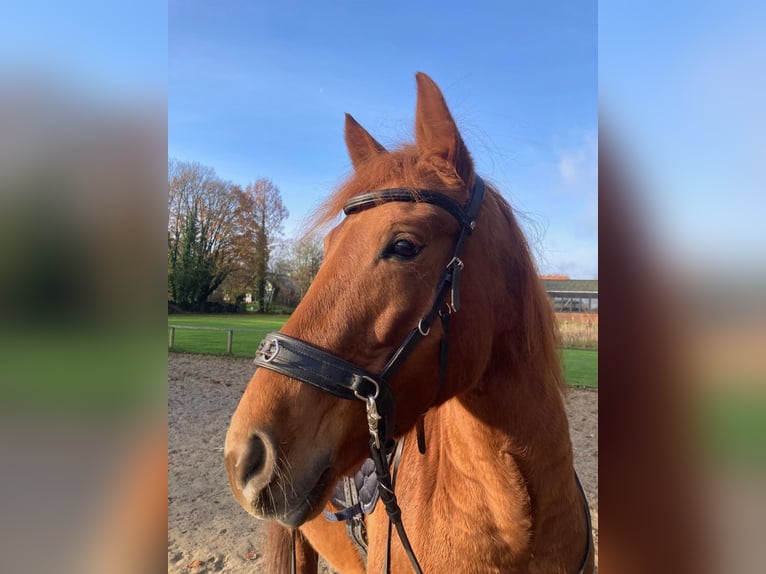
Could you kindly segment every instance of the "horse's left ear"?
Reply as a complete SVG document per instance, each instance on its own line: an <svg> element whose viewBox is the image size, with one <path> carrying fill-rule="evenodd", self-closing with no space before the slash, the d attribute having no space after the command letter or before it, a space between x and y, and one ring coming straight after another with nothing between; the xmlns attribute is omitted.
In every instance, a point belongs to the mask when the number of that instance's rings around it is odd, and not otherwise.
<svg viewBox="0 0 766 574"><path fill-rule="evenodd" d="M458 176L467 184L471 179L473 172L473 163L469 153L464 144L441 91L434 81L424 73L418 71L416 75L417 87L417 102L415 126L417 145L422 151L443 157L453 165Z"/></svg>
<svg viewBox="0 0 766 574"><path fill-rule="evenodd" d="M372 137L350 114L345 113L345 139L350 158L355 169L357 169L372 158L386 152L385 148Z"/></svg>

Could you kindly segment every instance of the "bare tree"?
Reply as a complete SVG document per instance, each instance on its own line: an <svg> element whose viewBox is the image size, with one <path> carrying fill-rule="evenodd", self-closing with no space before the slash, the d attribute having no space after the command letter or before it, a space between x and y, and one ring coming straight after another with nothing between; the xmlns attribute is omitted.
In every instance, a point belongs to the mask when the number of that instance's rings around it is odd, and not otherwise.
<svg viewBox="0 0 766 574"><path fill-rule="evenodd" d="M173 301L187 308L199 308L218 287L235 266L236 256L234 229L238 204L239 188L217 177L213 169L196 163L171 160L168 167L168 294Z"/></svg>
<svg viewBox="0 0 766 574"><path fill-rule="evenodd" d="M293 279L300 289L300 298L304 296L314 278L317 274L323 260L323 247L322 240L316 235L311 234L297 240L293 244L291 263Z"/></svg>
<svg viewBox="0 0 766 574"><path fill-rule="evenodd" d="M239 204L236 221L238 264L238 272L245 280L245 286L254 288L260 312L266 312L266 286L269 273L269 263L271 251L281 236L283 223L289 214L283 203L279 189L269 179L259 179L245 188L239 195Z"/></svg>

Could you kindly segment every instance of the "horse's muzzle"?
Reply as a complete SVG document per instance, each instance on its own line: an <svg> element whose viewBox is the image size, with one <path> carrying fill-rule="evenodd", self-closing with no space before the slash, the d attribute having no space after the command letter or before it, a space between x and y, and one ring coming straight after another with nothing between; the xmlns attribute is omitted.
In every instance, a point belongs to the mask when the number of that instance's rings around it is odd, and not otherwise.
<svg viewBox="0 0 766 574"><path fill-rule="evenodd" d="M268 433L256 430L248 438L237 440L227 437L224 457L226 470L234 497L245 510L257 518L276 520L289 527L296 527L320 512L330 491L332 475L328 459L321 458L314 463L312 471L301 480L296 481L290 470L290 463L277 455L275 444Z"/></svg>

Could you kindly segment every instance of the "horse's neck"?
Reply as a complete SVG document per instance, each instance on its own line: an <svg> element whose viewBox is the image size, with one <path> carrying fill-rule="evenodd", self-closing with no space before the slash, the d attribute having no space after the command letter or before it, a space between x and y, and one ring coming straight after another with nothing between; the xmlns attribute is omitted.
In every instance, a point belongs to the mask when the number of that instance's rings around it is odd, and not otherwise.
<svg viewBox="0 0 766 574"><path fill-rule="evenodd" d="M487 374L478 388L445 403L433 414L431 437L433 442L438 441L440 476L451 485L463 483L473 485L473 494L482 497L482 515L478 519L493 522L490 529L508 533L511 548L524 548L536 556L550 551L570 553L573 545L579 553L579 541L571 539L573 526L578 532L579 515L577 493L574 489L571 445L563 400L555 383L517 375L517 379L508 379L508 373Z"/></svg>
<svg viewBox="0 0 766 574"><path fill-rule="evenodd" d="M485 466L489 473L496 472L522 479L528 488L536 490L539 482L549 479L556 481L561 473L570 483L572 467L569 432L561 395L555 386L533 381L505 380L496 377L474 390L445 403L438 411L438 438L444 449L444 454L462 474L477 476L477 469Z"/></svg>

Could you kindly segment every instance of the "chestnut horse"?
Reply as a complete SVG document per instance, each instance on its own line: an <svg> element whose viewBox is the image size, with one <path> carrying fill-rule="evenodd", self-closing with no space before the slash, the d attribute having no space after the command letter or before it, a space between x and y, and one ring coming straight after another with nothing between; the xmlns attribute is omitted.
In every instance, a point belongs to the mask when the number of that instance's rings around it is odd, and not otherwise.
<svg viewBox="0 0 766 574"><path fill-rule="evenodd" d="M267 554L272 572L288 572L295 550L298 572L316 572L316 552L340 573L383 572L390 546L390 572L405 573L414 569L402 542L390 534L389 516L381 503L366 518L368 549L366 560L347 536L343 523L327 521L323 514L337 481L359 468L378 438L384 443L377 452L388 453L395 438L403 442L394 488L403 528L424 573L591 573L593 566L587 506L574 472L554 314L535 268L529 247L508 203L490 185L483 186L439 88L426 74L418 73L415 142L389 152L347 114L345 137L354 172L319 211L317 224L329 224L345 209L347 217L326 236L324 261L306 296L278 334L271 334L256 356L259 366L234 413L225 442L225 464L235 499L253 516L270 520ZM384 430L376 431L376 406L382 411ZM291 529L297 529L297 551L290 546ZM391 404L375 404L385 394ZM426 443L421 455L417 438Z"/></svg>

